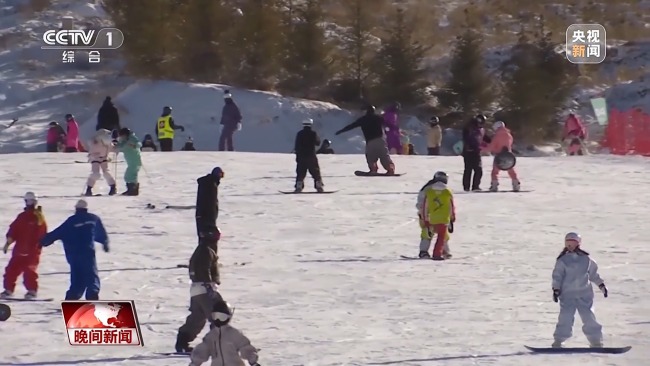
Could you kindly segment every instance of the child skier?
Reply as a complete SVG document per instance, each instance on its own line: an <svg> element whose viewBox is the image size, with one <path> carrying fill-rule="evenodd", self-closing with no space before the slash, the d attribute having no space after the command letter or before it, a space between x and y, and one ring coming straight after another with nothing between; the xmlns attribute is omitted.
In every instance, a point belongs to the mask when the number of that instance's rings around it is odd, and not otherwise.
<svg viewBox="0 0 650 366"><path fill-rule="evenodd" d="M79 139L79 127L77 122L72 114L66 114L65 118L67 126L66 135L66 147L65 152L76 152L80 151L81 145Z"/></svg>
<svg viewBox="0 0 650 366"><path fill-rule="evenodd" d="M112 142L111 131L105 129L101 129L96 131L94 138L89 143L89 150L88 157L91 164L91 173L87 181L87 186L85 196L92 196L93 194L92 190L97 180L103 175L110 187L109 195L114 195L117 193L116 188L116 183L114 177L111 175L109 167L109 154L114 151L114 146Z"/></svg>
<svg viewBox="0 0 650 366"><path fill-rule="evenodd" d="M597 321L592 309L594 297L592 283L597 285L606 298L609 292L598 273L598 265L590 258L588 253L581 249L581 236L573 231L565 235L565 247L557 259L552 275L553 300L560 303L560 312L554 334L554 342L551 347L557 348L562 347L562 343L572 336L572 328L574 323L575 311L579 314L583 323L582 330L593 348L602 347L603 340L602 327Z"/></svg>
<svg viewBox="0 0 650 366"><path fill-rule="evenodd" d="M193 139L190 137L189 136L184 145L181 149L181 151L196 151L195 147L194 146Z"/></svg>
<svg viewBox="0 0 650 366"><path fill-rule="evenodd" d="M212 308L215 302L223 300L221 296L217 291L217 286L220 285L220 277L218 267L218 259L217 250L220 232L216 226L214 230L203 229L199 234L199 243L192 255L189 262L189 275L191 283L190 288L190 313L187 317L185 323L178 329L177 340L175 346L176 352L192 352L192 347L188 344L193 341L203 329L207 321L211 319Z"/></svg>
<svg viewBox="0 0 650 366"><path fill-rule="evenodd" d="M3 298L11 297L15 289L17 278L22 274L27 292L24 297L31 300L37 297L38 285L38 279L37 268L39 264L41 252L40 241L47 233L47 225L42 211L41 206L36 206L38 201L36 195L32 192L27 192L24 197L25 205L25 209L16 218L11 224L6 235L6 243L3 250L6 254L12 243L16 243L12 252L12 256L6 268L4 276L4 290L0 295Z"/></svg>
<svg viewBox="0 0 650 366"><path fill-rule="evenodd" d="M398 120L398 114L401 108L400 103L396 102L386 108L383 113L382 116L384 124L385 133L388 149L391 154L402 154L403 148L401 137L401 133Z"/></svg>
<svg viewBox="0 0 650 366"><path fill-rule="evenodd" d="M416 205L418 212L419 223L421 228L421 236L419 258L431 258L434 260L443 260L451 258L451 254L448 246L450 227L455 221L455 208L452 191L447 188L448 177L445 172L439 171L434 174L433 179L426 183L419 192ZM433 257L428 253L433 235L437 236L433 251Z"/></svg>
<svg viewBox="0 0 650 366"><path fill-rule="evenodd" d="M134 133L129 128L123 128L119 130L118 139L116 146L124 155L125 162L127 163L127 167L125 171L124 177L127 189L122 195L131 196L139 196L139 191L138 174L141 167L142 167L141 150L142 145Z"/></svg>
<svg viewBox="0 0 650 366"><path fill-rule="evenodd" d="M336 154L331 146L331 144L332 144L330 140L326 139L324 139L320 147L317 151L316 153L319 154Z"/></svg>
<svg viewBox="0 0 650 366"><path fill-rule="evenodd" d="M586 128L580 120L578 116L573 113L569 113L564 125L563 140L565 141L569 141L569 144L567 148L567 153L572 156L573 155L584 155L584 141L587 136L587 132Z"/></svg>
<svg viewBox="0 0 650 366"><path fill-rule="evenodd" d="M222 300L216 302L213 307L211 315L212 321L212 328L203 339L202 343L197 346L192 352L190 366L198 366L212 358L213 365L244 365L243 360L247 360L250 366L259 366L257 349L252 345L250 341L241 331L229 324L232 319L235 310L226 302Z"/></svg>
<svg viewBox="0 0 650 366"><path fill-rule="evenodd" d="M512 152L513 138L508 128L507 130L505 123L501 121L496 121L493 126L493 130L495 131L487 148L488 151L495 155L505 151ZM494 192L498 191L498 175L500 171L496 164L496 157L491 172L491 182L490 191ZM516 192L520 191L520 182L514 168L506 170L512 181L512 190Z"/></svg>
<svg viewBox="0 0 650 366"><path fill-rule="evenodd" d="M427 134L427 151L428 155L440 155L440 151L442 143L442 131L439 118L436 116L430 117L429 124Z"/></svg>
<svg viewBox="0 0 650 366"><path fill-rule="evenodd" d="M65 149L66 133L62 126L61 126L55 121L49 123L48 127L49 126L46 139L46 152L59 152Z"/></svg>
<svg viewBox="0 0 650 366"><path fill-rule="evenodd" d="M303 129L296 134L294 149L296 156L296 175L295 192L300 193L304 188L304 180L308 171L311 176L314 180L314 185L317 192L323 192L324 190L316 149L321 143L320 138L316 132L312 129L313 119L307 119L303 121Z"/></svg>

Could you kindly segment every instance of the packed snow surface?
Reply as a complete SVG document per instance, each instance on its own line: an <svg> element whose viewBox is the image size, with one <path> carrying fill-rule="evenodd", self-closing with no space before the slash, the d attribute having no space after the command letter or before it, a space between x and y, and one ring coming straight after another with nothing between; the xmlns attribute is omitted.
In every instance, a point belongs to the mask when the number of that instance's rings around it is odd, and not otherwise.
<svg viewBox="0 0 650 366"><path fill-rule="evenodd" d="M57 303L11 303L13 317L1 324L0 365L187 365L188 359L156 356L154 352L172 352L177 330L188 313L189 291L187 270L176 266L187 262L196 244L193 210L165 209L167 205L185 206L195 204L196 179L218 165L226 171L220 190L219 225L223 233L219 249L224 297L238 309L232 324L243 330L260 350L261 365L497 365L501 366L570 365L644 365L650 357L646 342L649 330L650 250L647 244L648 160L634 157L520 158L517 167L526 193L467 194L461 191L461 157L395 156L398 171L408 173L401 177L353 177L353 171L364 167L363 155L333 155L320 157L326 189L341 191L330 195L282 195L277 191L293 189L294 160L288 153L145 153L140 197L88 197L90 210L101 216L111 237L111 253L96 252L102 285L101 298L116 300L135 299L146 347L69 347ZM633 349L625 355L532 355L522 345L550 346L559 306L552 301L550 274L567 230L581 232L584 247L597 262L610 291L607 300L597 290L594 309L603 326L606 346L633 345ZM51 230L72 213L90 168L72 161L85 159L85 154L15 154L0 160L0 182L4 188L0 221L6 227L23 208L22 195L30 189L38 193ZM451 243L454 259L444 262L399 260L400 255L417 255L419 235L415 206L416 193L437 169L448 171L456 197L458 219ZM60 242L43 250L40 268L40 296L62 299L68 285L68 270ZM569 346L586 346L578 317ZM118 178L124 173L123 163L118 163ZM107 191L100 181L96 189ZM510 185L503 176L502 188ZM147 202L157 206L146 210ZM17 295L23 295L20 282Z"/></svg>

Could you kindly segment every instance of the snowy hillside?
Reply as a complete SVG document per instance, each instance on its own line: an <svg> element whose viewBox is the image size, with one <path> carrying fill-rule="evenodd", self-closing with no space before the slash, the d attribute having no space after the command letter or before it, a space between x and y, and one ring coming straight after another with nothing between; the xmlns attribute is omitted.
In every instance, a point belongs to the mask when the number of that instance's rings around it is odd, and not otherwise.
<svg viewBox="0 0 650 366"><path fill-rule="evenodd" d="M102 217L113 242L111 253L97 252L103 299L135 299L144 334L145 348L73 348L68 345L56 303L11 303L14 315L0 326L0 365L102 365L119 364L145 366L188 365L185 358L163 358L151 354L171 350L189 305L187 272L175 265L187 262L196 242L193 210L165 209L166 205L191 205L195 202L196 178L219 164L227 173L220 189L221 212L218 223L223 233L219 254L222 265L222 294L238 309L233 324L241 328L261 351L261 365L468 365L531 366L555 364L637 366L646 364L650 356L647 344L650 282L650 250L647 245L647 202L650 190L644 175L649 166L647 159L629 157L523 158L517 163L524 189L534 189L530 193L457 194L458 218L450 246L455 258L445 262L399 261L399 255L417 255L419 232L414 204L416 191L439 169L449 172L453 190L460 190L461 158L435 157L424 166L421 157L396 156L397 168L406 176L387 178L355 178L351 171L364 167L362 155L321 157L326 189L341 191L331 195L282 195L276 191L292 189L294 164L291 154L174 153L145 156L140 197L89 197L90 209ZM594 306L608 345L631 345L635 348L623 355L530 355L522 345L550 346L558 309L551 296L551 270L563 244L563 235L572 229L583 233L584 248L592 253L611 292L606 300L598 292ZM5 228L22 208L21 196L29 189L39 193L51 229L71 214L90 167L71 162L84 154L19 154L0 159L0 182L5 189L0 222ZM45 249L40 264L41 296L61 299L68 286L68 269L59 243ZM568 346L585 346L579 318ZM145 210L146 203L156 204L157 209ZM117 175L121 176L125 166L119 164ZM0 264L3 268L8 256L1 257Z"/></svg>

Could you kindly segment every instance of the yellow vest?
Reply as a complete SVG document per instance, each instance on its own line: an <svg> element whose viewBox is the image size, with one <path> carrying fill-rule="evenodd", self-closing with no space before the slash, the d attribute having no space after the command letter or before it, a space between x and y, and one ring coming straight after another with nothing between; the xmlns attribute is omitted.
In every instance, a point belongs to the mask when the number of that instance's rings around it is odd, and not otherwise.
<svg viewBox="0 0 650 366"><path fill-rule="evenodd" d="M174 131L171 126L170 122L171 116L166 116L158 118L157 127L158 139L173 139L174 137Z"/></svg>
<svg viewBox="0 0 650 366"><path fill-rule="evenodd" d="M428 217L428 222L433 225L436 224L448 224L451 220L453 196L451 190L447 189L441 190L436 190L429 188L426 193L426 213Z"/></svg>

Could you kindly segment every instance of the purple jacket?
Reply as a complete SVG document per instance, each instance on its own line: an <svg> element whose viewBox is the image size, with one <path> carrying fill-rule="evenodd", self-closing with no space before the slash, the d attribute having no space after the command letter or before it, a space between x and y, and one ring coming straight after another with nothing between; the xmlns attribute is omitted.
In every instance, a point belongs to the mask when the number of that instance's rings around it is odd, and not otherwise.
<svg viewBox="0 0 650 366"><path fill-rule="evenodd" d="M241 123L242 119L242 116L238 107L232 99L226 99L225 104L222 110L222 114L220 124L225 126L223 128L230 128L235 129L238 123Z"/></svg>
<svg viewBox="0 0 650 366"><path fill-rule="evenodd" d="M467 152L476 153L480 154L481 148L481 144L483 140L484 130L485 129L473 126L467 126L463 131L463 153Z"/></svg>
<svg viewBox="0 0 650 366"><path fill-rule="evenodd" d="M398 133L399 131L398 119L397 112L394 107L389 107L383 112L384 125L388 132Z"/></svg>

